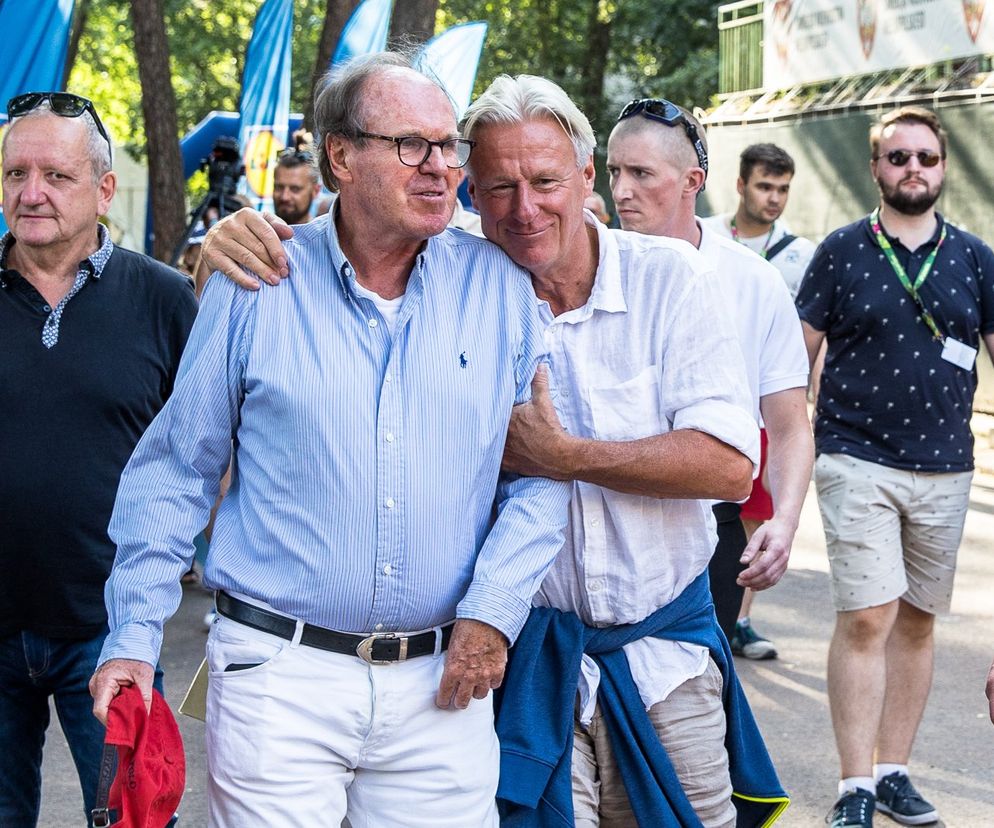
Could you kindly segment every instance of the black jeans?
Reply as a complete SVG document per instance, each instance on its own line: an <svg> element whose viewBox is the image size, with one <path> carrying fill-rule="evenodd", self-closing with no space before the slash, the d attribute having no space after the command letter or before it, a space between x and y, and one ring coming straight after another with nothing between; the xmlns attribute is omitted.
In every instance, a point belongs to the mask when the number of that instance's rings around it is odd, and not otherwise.
<svg viewBox="0 0 994 828"><path fill-rule="evenodd" d="M717 523L718 541L708 569L712 596L719 625L729 641L732 637L745 589L736 583L737 576L745 569L739 560L747 544L746 534L740 518L741 506L736 503L718 503L713 508Z"/></svg>

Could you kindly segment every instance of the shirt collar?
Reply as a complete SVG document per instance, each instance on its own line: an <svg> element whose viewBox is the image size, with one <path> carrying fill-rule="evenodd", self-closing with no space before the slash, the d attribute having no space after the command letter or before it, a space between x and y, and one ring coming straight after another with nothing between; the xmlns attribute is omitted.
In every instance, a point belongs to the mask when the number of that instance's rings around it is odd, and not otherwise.
<svg viewBox="0 0 994 828"><path fill-rule="evenodd" d="M90 275L95 279L99 279L113 251L114 246L107 228L99 222L97 228L99 243L98 249L88 257L79 263L78 270L86 268L90 271ZM0 239L0 272L7 270L9 254L16 241L11 232L7 231Z"/></svg>
<svg viewBox="0 0 994 828"><path fill-rule="evenodd" d="M921 246L932 246L937 244L943 228L945 225L945 220L942 214L937 211L935 213L936 223L932 237ZM866 220L863 224L864 230L875 246L880 246L873 231L868 215ZM907 249L899 237L892 236L886 229L881 222L881 230L892 245L899 245Z"/></svg>
<svg viewBox="0 0 994 828"><path fill-rule="evenodd" d="M337 226L336 222L340 208L340 201L336 199L327 215L327 238L329 250L334 268L344 293L348 298L355 295L354 287L356 276L355 269L350 263L342 250L337 232ZM437 243L433 236L427 242L418 254L412 271L411 278L420 278L421 274L425 267L426 259Z"/></svg>
<svg viewBox="0 0 994 828"><path fill-rule="evenodd" d="M601 310L607 312L626 312L628 308L623 289L623 283L621 271L621 257L616 232L607 227L588 210L584 209L584 219L586 224L595 227L597 233L599 257L594 283L587 305L591 310Z"/></svg>
<svg viewBox="0 0 994 828"><path fill-rule="evenodd" d="M711 270L717 271L718 267L720 252L720 246L719 237L717 233L706 226L695 215L695 220L701 233L700 243L698 249Z"/></svg>

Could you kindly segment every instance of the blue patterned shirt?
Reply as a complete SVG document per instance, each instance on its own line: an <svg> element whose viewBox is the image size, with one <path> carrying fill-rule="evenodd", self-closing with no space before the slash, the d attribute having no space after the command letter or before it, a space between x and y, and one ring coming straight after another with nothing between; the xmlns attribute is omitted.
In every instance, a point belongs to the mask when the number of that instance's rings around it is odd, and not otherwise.
<svg viewBox="0 0 994 828"><path fill-rule="evenodd" d="M531 376L545 350L530 279L492 243L452 229L428 240L412 271L393 336L372 301L357 292L353 269L339 246L333 221L325 219L302 226L285 246L294 276L279 287L245 292L217 274L209 282L172 398L145 434L123 475L109 532L119 548L106 593L111 632L100 661L115 657L156 661L163 623L182 597L179 580L194 555L191 540L205 524L234 440L233 483L217 515L204 583L265 602L280 612L328 628L351 632L420 630L460 617L479 619L514 639L525 621L536 588L563 543L569 487L543 478L497 478L511 407L529 397Z"/></svg>

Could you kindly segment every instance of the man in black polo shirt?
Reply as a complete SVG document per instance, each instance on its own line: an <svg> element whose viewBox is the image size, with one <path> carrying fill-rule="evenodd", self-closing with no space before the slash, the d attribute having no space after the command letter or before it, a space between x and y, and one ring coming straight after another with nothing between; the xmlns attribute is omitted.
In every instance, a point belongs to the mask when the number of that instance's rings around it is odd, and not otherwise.
<svg viewBox="0 0 994 828"><path fill-rule="evenodd" d="M946 137L934 112L906 106L885 116L870 130L871 170L881 195L881 205L865 218L832 233L817 250L796 298L811 361L827 339L827 352L817 405L815 478L828 547L837 620L829 654L828 690L842 773L832 826L871 826L874 806L900 822L915 825L937 820L936 810L912 786L906 766L931 685L934 615L949 610L957 552L968 504L974 456L970 420L976 377L975 362L982 341L994 355L994 254L981 240L946 222L933 208L942 188L946 164Z"/></svg>
<svg viewBox="0 0 994 828"><path fill-rule="evenodd" d="M37 824L42 751L51 695L79 774L88 820L96 791L104 730L93 714L88 685L108 627L102 591L116 552L106 532L121 472L142 433L168 397L197 307L192 287L182 276L149 258L115 247L97 218L107 212L116 188L109 139L89 100L65 93L32 93L11 99L2 150L3 211L10 230L0 241L0 406L5 422L0 435L0 657L0 825L10 828Z"/></svg>

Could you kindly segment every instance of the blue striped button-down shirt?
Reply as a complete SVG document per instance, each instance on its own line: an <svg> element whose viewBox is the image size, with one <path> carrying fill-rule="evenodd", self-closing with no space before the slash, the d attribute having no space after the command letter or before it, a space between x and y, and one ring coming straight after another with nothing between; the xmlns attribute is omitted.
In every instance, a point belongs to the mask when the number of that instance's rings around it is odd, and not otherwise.
<svg viewBox="0 0 994 828"><path fill-rule="evenodd" d="M280 612L324 627L353 632L419 630L459 617L479 619L515 638L528 613L533 593L563 542L568 486L540 478L497 478L511 406L530 396L530 380L545 347L529 278L491 243L451 229L430 240L416 261L392 336L372 301L357 294L353 270L339 246L333 220L322 220L299 228L285 249L295 275L279 287L248 292L215 275L208 287L184 356L173 396L146 432L123 474L109 531L119 549L106 594L111 630L100 661L117 657L156 661L164 622L181 600L179 580L194 554L190 540L204 527L234 440L233 484L218 513L204 579L207 585L264 601Z"/></svg>

